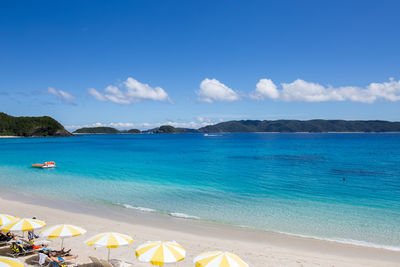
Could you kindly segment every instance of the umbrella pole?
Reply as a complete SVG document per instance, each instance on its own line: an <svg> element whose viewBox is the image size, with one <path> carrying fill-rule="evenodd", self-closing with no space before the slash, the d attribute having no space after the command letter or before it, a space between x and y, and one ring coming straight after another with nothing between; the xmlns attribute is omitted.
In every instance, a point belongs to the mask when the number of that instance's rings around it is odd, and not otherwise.
<svg viewBox="0 0 400 267"><path fill-rule="evenodd" d="M61 251L63 248L63 244L64 238L61 238L62 242L61 243Z"/></svg>
<svg viewBox="0 0 400 267"><path fill-rule="evenodd" d="M110 248L108 248L108 260L107 260L109 263L110 255Z"/></svg>

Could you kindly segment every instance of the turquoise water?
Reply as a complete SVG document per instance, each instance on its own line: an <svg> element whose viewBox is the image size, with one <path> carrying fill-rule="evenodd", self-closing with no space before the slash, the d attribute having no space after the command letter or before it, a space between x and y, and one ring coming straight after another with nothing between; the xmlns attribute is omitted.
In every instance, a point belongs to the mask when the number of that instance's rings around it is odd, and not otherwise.
<svg viewBox="0 0 400 267"><path fill-rule="evenodd" d="M46 196L117 205L149 212L162 212L176 216L207 220L286 233L394 249L400 249L400 134L267 134L224 134L205 136L201 134L153 135L92 135L69 138L30 138L0 139L0 181L2 189L20 190ZM32 169L29 164L53 160L58 164L56 169Z"/></svg>

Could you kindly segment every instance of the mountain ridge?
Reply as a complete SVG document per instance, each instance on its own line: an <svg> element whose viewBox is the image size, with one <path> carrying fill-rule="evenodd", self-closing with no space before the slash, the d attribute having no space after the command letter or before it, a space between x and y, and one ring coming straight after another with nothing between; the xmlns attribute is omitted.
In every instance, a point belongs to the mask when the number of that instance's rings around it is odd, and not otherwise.
<svg viewBox="0 0 400 267"><path fill-rule="evenodd" d="M400 132L400 122L394 122L379 120L331 120L315 119L313 120L244 120L236 121L236 120L218 123L218 124L206 126L198 129L199 132L208 133L237 132L318 132Z"/></svg>
<svg viewBox="0 0 400 267"><path fill-rule="evenodd" d="M329 132L386 132L400 132L400 122L395 122L380 120L333 120L315 119L313 120L234 120L206 126L198 129L184 128L176 128L169 125L165 125L158 127L141 131L135 129L120 131L114 128L108 127L100 127L84 128L76 130L74 133L79 133L83 129L88 129L86 133L94 133L89 129L103 128L112 129L113 132L108 133L128 133L159 134L182 133L218 133L229 132L233 133L248 132L302 132L306 133ZM100 132L104 134L108 132Z"/></svg>
<svg viewBox="0 0 400 267"><path fill-rule="evenodd" d="M2 112L0 112L0 136L10 136L33 137L60 137L73 136L70 132L65 129L59 122L52 118L48 116L32 117L15 117Z"/></svg>

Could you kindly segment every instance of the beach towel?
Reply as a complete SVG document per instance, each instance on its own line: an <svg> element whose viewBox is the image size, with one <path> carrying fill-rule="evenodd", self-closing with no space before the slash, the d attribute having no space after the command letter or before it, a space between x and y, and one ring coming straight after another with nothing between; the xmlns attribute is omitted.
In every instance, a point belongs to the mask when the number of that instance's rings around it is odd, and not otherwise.
<svg viewBox="0 0 400 267"><path fill-rule="evenodd" d="M44 253L39 253L39 262L38 260L39 265L43 265L46 261L47 255L43 254Z"/></svg>

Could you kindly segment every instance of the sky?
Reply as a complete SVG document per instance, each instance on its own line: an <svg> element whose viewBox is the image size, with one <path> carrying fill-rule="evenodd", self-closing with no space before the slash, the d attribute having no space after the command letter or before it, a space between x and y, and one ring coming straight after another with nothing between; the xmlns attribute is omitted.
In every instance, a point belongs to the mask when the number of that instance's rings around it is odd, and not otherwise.
<svg viewBox="0 0 400 267"><path fill-rule="evenodd" d="M398 15L400 1L369 0L337 1L277 1L160 0L104 1L5 1L0 1L0 111L15 116L51 116L71 130L84 126L111 126L122 129L131 128L147 129L164 124L196 128L221 121L249 119L359 119L364 120L375 119L400 121L400 20Z"/></svg>

